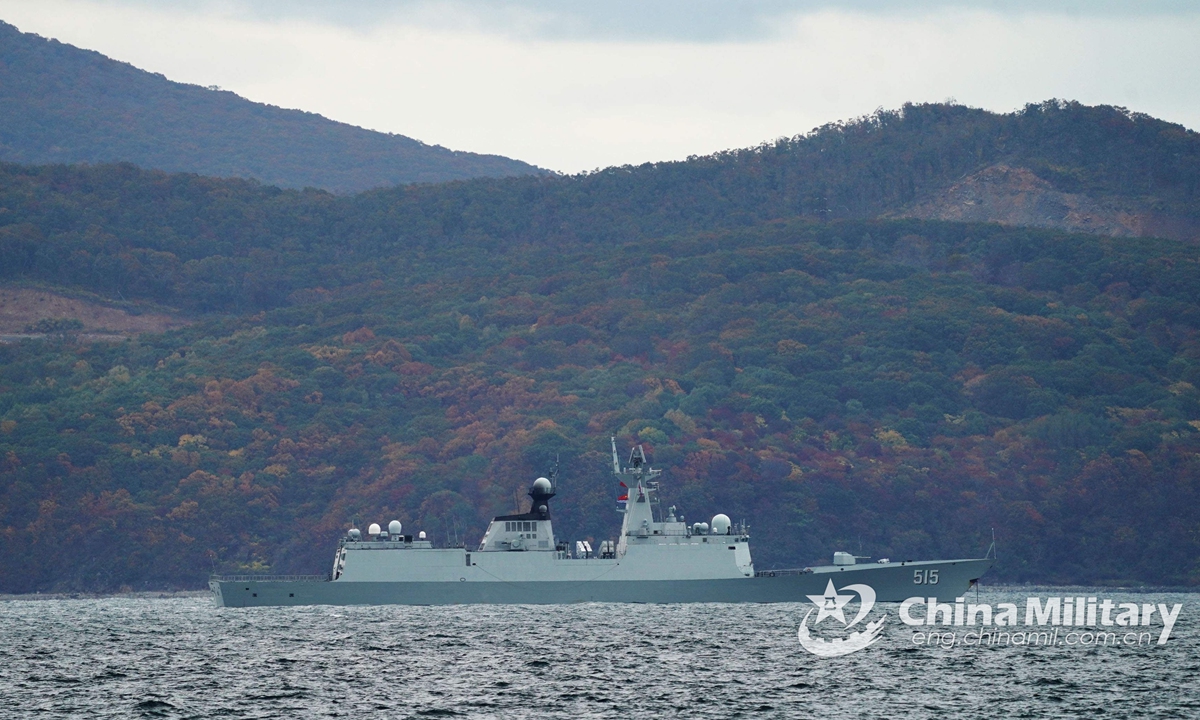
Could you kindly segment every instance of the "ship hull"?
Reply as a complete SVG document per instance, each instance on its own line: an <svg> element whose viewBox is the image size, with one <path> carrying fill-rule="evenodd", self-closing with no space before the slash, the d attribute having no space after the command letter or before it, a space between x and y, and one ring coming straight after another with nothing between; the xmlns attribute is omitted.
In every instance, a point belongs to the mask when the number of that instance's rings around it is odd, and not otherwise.
<svg viewBox="0 0 1200 720"><path fill-rule="evenodd" d="M412 581L296 581L263 579L213 579L210 584L215 604L227 607L345 605L558 604L593 602L622 603L755 603L808 602L808 595L822 595L831 579L837 589L853 583L871 586L880 602L899 602L914 596L945 601L960 597L995 562L991 559L966 559L818 568L804 572L760 573L753 577L689 580L582 580L418 582ZM929 584L930 571L936 571L938 582Z"/></svg>

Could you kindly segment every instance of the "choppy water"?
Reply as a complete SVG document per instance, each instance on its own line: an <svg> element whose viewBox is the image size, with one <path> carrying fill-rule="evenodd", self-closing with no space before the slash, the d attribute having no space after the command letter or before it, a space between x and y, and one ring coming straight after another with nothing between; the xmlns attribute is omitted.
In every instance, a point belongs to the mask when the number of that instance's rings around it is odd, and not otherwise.
<svg viewBox="0 0 1200 720"><path fill-rule="evenodd" d="M810 605L586 605L551 607L507 606L217 609L205 598L165 599L37 600L0 602L0 716L94 718L259 718L598 717L947 717L1200 717L1200 594L1125 594L1093 589L1079 593L1141 603L1184 603L1169 643L1137 647L917 647L895 617L896 605L878 607L891 615L881 642L843 658L820 659L803 651L796 638L798 622ZM1030 590L983 591L983 602L1023 602Z"/></svg>

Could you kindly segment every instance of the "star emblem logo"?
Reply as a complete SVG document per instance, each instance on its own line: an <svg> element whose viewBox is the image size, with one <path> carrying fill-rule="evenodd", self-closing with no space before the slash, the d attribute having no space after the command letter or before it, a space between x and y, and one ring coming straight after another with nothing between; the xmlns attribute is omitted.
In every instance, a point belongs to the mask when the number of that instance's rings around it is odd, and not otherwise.
<svg viewBox="0 0 1200 720"><path fill-rule="evenodd" d="M887 614L872 622L868 622L862 629L843 638L826 639L812 635L809 628L809 621L814 612L818 614L812 623L813 627L830 615L840 621L847 631L868 616L874 606L876 594L873 588L864 584L850 584L837 589L830 578L823 594L807 596L815 607L808 610L801 622L798 631L798 638L802 647L809 652L820 657L837 657L861 650L873 644L880 636ZM843 608L857 596L859 598L858 610L853 619L847 622Z"/></svg>
<svg viewBox="0 0 1200 720"><path fill-rule="evenodd" d="M840 595L834 586L833 582L829 580L824 595L808 595L809 600L820 610L813 624L817 624L827 617L833 617L840 621L843 625L848 624L842 608L856 596L852 594Z"/></svg>

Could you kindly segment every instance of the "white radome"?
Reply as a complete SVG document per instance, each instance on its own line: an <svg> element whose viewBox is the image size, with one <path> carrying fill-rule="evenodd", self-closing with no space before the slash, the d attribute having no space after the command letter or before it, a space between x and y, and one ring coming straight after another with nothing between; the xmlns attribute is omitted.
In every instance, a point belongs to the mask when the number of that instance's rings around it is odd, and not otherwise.
<svg viewBox="0 0 1200 720"><path fill-rule="evenodd" d="M402 524L398 520L394 520L389 523L388 527L388 531L390 535L396 536L401 534L402 530Z"/></svg>
<svg viewBox="0 0 1200 720"><path fill-rule="evenodd" d="M377 523L371 523L368 529L368 535L375 536L379 535L381 532L381 526Z"/></svg>
<svg viewBox="0 0 1200 720"><path fill-rule="evenodd" d="M533 484L533 492L541 494L549 494L552 490L552 484L546 477L538 477Z"/></svg>
<svg viewBox="0 0 1200 720"><path fill-rule="evenodd" d="M714 516L711 521L711 525L713 534L720 535L728 534L731 526L731 519L726 515L722 513Z"/></svg>

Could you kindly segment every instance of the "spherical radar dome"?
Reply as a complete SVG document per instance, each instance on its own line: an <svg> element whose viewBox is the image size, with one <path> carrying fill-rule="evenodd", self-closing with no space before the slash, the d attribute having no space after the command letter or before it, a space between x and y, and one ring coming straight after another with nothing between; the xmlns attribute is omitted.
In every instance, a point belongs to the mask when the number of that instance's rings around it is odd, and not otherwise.
<svg viewBox="0 0 1200 720"><path fill-rule="evenodd" d="M726 514L717 514L712 518L711 525L713 534L721 535L728 534L731 526L731 520Z"/></svg>
<svg viewBox="0 0 1200 720"><path fill-rule="evenodd" d="M368 529L368 534L372 536L380 535L381 529L380 525L376 523L371 523Z"/></svg>
<svg viewBox="0 0 1200 720"><path fill-rule="evenodd" d="M552 486L550 481L544 477L538 477L533 484L533 492L539 494L548 494L552 492Z"/></svg>
<svg viewBox="0 0 1200 720"><path fill-rule="evenodd" d="M400 535L402 531L402 524L398 520L394 520L389 523L388 528L389 534L394 535Z"/></svg>

